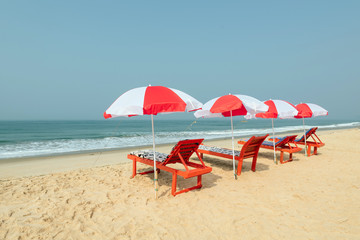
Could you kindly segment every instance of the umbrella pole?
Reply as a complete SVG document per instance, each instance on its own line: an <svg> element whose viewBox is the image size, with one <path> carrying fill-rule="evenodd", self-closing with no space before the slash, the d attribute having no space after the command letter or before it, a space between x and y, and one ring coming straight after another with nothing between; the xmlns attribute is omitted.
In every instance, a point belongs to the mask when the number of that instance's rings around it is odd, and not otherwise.
<svg viewBox="0 0 360 240"><path fill-rule="evenodd" d="M307 156L307 150L306 135L305 126L304 121L304 117L302 117L303 121L303 127L304 133L305 147L305 156Z"/></svg>
<svg viewBox="0 0 360 240"><path fill-rule="evenodd" d="M234 178L236 181L237 177L235 170L235 158L234 143L234 135L233 126L232 111L230 111L231 118L231 122L232 138L232 146L233 162L233 168Z"/></svg>
<svg viewBox="0 0 360 240"><path fill-rule="evenodd" d="M278 163L276 158L275 147L275 137L274 126L273 117L272 119L272 123L273 137L273 141L274 155L274 161L277 165Z"/></svg>
<svg viewBox="0 0 360 240"><path fill-rule="evenodd" d="M155 140L154 127L153 114L151 114L152 127L153 143L153 152L154 156L153 154L154 162L154 179L155 195L155 199L157 199L158 183L158 175L156 166L156 162L155 145Z"/></svg>

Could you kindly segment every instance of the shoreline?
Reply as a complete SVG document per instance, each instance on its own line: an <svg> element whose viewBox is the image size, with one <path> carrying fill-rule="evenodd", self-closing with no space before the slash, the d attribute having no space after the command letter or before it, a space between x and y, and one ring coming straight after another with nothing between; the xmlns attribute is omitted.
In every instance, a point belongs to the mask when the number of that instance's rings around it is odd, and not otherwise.
<svg viewBox="0 0 360 240"><path fill-rule="evenodd" d="M147 146L123 148L116 150L100 151L63 154L49 156L33 157L17 158L0 160L0 167L3 171L0 175L0 179L17 178L43 175L79 169L87 169L95 167L109 166L113 165L130 163L130 161L126 155L132 151L143 149L152 149L152 145ZM212 145L231 149L231 137L227 138L204 140L205 145ZM156 151L165 153L170 152L175 143L169 143L167 144L160 144L156 145ZM348 131L355 129L359 129L357 126L356 128L344 129L320 130L321 135L327 135L335 132ZM278 136L293 134L302 135L297 130L296 131L278 134ZM239 145L235 143L235 149L239 149Z"/></svg>
<svg viewBox="0 0 360 240"><path fill-rule="evenodd" d="M58 153L46 154L30 156L17 157L7 158L0 158L0 166L7 163L14 162L28 161L45 159L55 157L69 156L76 155L89 155L110 152L115 152L128 150L129 151L134 151L139 149L150 148L152 149L152 145L138 145L140 146L122 147L107 149L83 150L68 152ZM337 131L360 128L358 125L354 127L349 127L329 129L318 129L317 132ZM303 134L303 132L295 131L286 131L279 133L275 133L275 135L280 136L297 134L299 136ZM210 139L208 140L204 139L204 143L205 142L228 140L232 137L221 137L219 138ZM175 144L177 142L171 142L167 143L156 144L156 147L162 147ZM247 138L253 136L253 134L248 134L250 135L245 135L241 137L234 137L237 138ZM269 133L269 137L273 134Z"/></svg>

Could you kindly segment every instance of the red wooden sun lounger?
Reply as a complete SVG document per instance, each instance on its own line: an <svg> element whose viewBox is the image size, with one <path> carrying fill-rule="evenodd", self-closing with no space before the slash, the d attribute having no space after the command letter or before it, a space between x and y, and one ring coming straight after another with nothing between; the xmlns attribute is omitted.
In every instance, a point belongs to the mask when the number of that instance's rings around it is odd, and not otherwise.
<svg viewBox="0 0 360 240"><path fill-rule="evenodd" d="M314 127L307 131L305 135L306 139L307 152L307 156L316 155L317 155L317 148L322 147L325 145L315 133L318 128L319 127ZM296 144L305 145L305 142L304 135L299 139L295 139ZM313 152L311 155L311 150L312 146L314 148ZM310 140L309 142L309 137L311 137L312 141Z"/></svg>
<svg viewBox="0 0 360 240"><path fill-rule="evenodd" d="M193 139L191 140L183 140L178 142L174 147L169 155L158 153L156 155L160 154L156 158L156 165L157 171L163 170L172 173L172 195L175 196L181 193L187 192L191 190L197 189L202 187L201 179L203 174L211 173L212 168L205 165L198 151L198 146L202 143L203 139ZM132 179L136 174L136 166L138 161L142 163L150 166L154 166L153 153L150 149L148 152L141 151L128 154L128 158L133 161L133 168ZM197 185L180 191L176 192L177 182L177 176L179 175L186 179L188 178L197 177ZM168 166L170 164L174 164L177 163L182 163L185 169L186 170L181 170L173 168ZM199 159L201 164L193 162L190 162L190 158L194 152L195 152ZM148 171L139 174L146 174L154 171ZM163 156L161 159L161 155Z"/></svg>
<svg viewBox="0 0 360 240"><path fill-rule="evenodd" d="M289 162L293 160L292 155L294 153L301 151L302 149L298 147L296 143L293 141L296 139L297 135L293 135L291 136L287 136L281 139L276 139L275 144L275 151L280 151L280 163L283 164ZM271 141L265 141L261 144L260 148L270 149L272 150L274 149L273 142ZM289 154L289 158L288 160L284 160L284 152L290 153ZM240 144L246 144L246 140L241 140L237 142Z"/></svg>
<svg viewBox="0 0 360 240"><path fill-rule="evenodd" d="M323 147L325 145L315 133L318 128L319 127L314 127L310 129L305 133L305 134L307 150L307 156L316 155L317 155L317 150L319 147ZM304 136L303 134L302 137L298 139L295 139L293 142L300 145L305 145L305 141ZM314 148L313 153L311 153L311 149L312 147ZM275 136L275 140L280 138L276 137ZM312 140L307 140L311 137Z"/></svg>
<svg viewBox="0 0 360 240"><path fill-rule="evenodd" d="M247 158L252 158L252 165L251 170L255 172L258 153L260 146L265 139L269 135L265 135L267 136L252 137L245 143L241 150L242 151L234 151L235 153L235 158L238 162L237 173L237 175L240 175L242 170L243 160ZM225 158L232 159L233 159L233 154L231 149L222 148L206 146L207 145L201 145L198 150L198 151L201 155L203 158L203 154L207 154Z"/></svg>

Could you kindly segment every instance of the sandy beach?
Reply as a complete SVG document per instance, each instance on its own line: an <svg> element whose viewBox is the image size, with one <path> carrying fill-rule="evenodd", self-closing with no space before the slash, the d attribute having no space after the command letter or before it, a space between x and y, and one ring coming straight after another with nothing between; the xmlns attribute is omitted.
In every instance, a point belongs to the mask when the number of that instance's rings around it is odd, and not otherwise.
<svg viewBox="0 0 360 240"><path fill-rule="evenodd" d="M241 176L237 180L233 180L231 160L205 155L204 162L214 169L211 173L203 176L203 187L199 190L192 191L173 197L171 193L171 174L162 171L159 177L159 200L154 200L153 175L137 175L134 179L130 179L132 165L126 156L132 149L105 152L24 159L4 160L0 162L0 239L360 239L360 128L342 130L322 131L317 134L326 145L319 149L318 156L304 157L304 150L294 155L294 161L284 164L274 165L272 151L260 149L256 172L250 171L251 163L245 159ZM178 188L185 188L194 185L196 179L185 179L178 177ZM231 148L231 139L204 142L208 144ZM173 145L166 145L156 148L160 152L169 153ZM145 165L138 164L138 171L150 168Z"/></svg>

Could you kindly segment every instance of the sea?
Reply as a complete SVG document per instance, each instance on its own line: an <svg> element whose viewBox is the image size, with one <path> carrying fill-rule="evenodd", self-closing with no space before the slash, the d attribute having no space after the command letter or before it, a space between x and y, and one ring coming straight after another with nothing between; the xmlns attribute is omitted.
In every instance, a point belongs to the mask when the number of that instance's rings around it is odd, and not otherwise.
<svg viewBox="0 0 360 240"><path fill-rule="evenodd" d="M120 118L108 120L56 121L0 121L0 160L5 159L56 155L77 153L105 151L133 147L139 147L152 146L153 137L150 117L145 119L140 119L134 118ZM182 139L203 138L206 140L215 139L231 138L231 127L229 118L209 119L186 119L180 120L156 119L156 116L154 121L155 137L155 143L159 144L174 143ZM233 117L234 131L235 138L272 133L272 123L270 119L256 119L246 120L243 118ZM320 117L316 118L310 118L305 120L305 130L315 126L322 130L353 128L360 127L360 122L355 120L331 120L325 117ZM303 132L303 123L302 119L274 119L274 131L278 134L283 134L296 131Z"/></svg>

